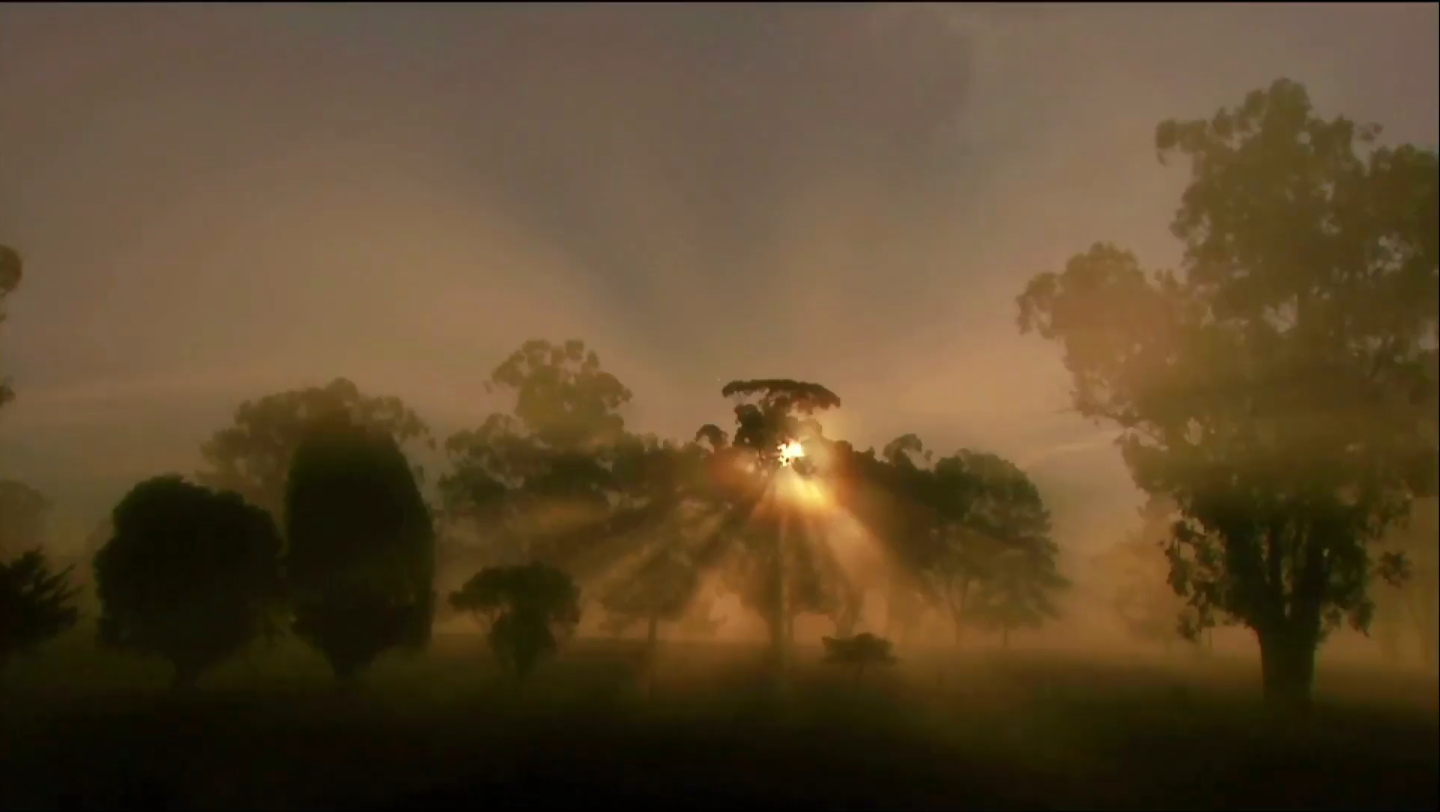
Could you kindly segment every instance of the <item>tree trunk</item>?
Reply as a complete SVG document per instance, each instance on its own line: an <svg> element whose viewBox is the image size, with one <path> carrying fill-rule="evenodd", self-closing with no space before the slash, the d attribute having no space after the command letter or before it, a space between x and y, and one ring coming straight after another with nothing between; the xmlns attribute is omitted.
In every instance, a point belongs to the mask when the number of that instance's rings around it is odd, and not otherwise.
<svg viewBox="0 0 1440 812"><path fill-rule="evenodd" d="M854 680L857 685L862 680L865 667L865 662L859 662L856 667Z"/></svg>
<svg viewBox="0 0 1440 812"><path fill-rule="evenodd" d="M954 643L957 649L962 647L964 635L964 626L961 617L957 614L953 619L953 637Z"/></svg>
<svg viewBox="0 0 1440 812"><path fill-rule="evenodd" d="M647 639L647 650L653 652L656 648L658 644L659 618L657 614L651 614L648 620Z"/></svg>
<svg viewBox="0 0 1440 812"><path fill-rule="evenodd" d="M1010 629L1008 625L1004 625L1002 628L1002 650L1008 650L1010 638Z"/></svg>
<svg viewBox="0 0 1440 812"><path fill-rule="evenodd" d="M1313 687L1315 658L1317 643L1316 637L1288 625L1283 625L1257 633L1261 654L1262 681L1265 701L1273 705L1291 707L1308 705Z"/></svg>

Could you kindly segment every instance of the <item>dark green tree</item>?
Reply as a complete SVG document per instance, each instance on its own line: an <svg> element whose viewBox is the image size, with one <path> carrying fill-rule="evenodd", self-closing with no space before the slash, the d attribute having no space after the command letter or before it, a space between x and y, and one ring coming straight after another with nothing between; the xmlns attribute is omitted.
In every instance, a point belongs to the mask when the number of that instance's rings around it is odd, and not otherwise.
<svg viewBox="0 0 1440 812"><path fill-rule="evenodd" d="M429 511L419 491L410 464L391 433L339 414L311 425L296 447L287 482L285 509L288 546L287 569L295 632L324 655L339 681L348 683L387 649L422 649L429 641L434 605L434 535Z"/></svg>
<svg viewBox="0 0 1440 812"><path fill-rule="evenodd" d="M309 387L273 394L239 405L232 425L215 433L200 449L208 468L196 474L196 480L212 488L235 491L270 513L278 523L284 524L283 509L287 476L296 449L312 425L326 417L343 414L356 422L389 434L399 445L434 447L427 426L413 410L397 397L365 395L349 379L337 378L324 387ZM423 481L423 471L417 464L414 475Z"/></svg>
<svg viewBox="0 0 1440 812"><path fill-rule="evenodd" d="M9 561L0 560L0 672L13 655L27 652L73 627L77 619L77 611L74 605L75 591L69 584L70 567L53 573L49 563L39 548L28 551Z"/></svg>
<svg viewBox="0 0 1440 812"><path fill-rule="evenodd" d="M579 590L571 578L561 570L537 562L524 565L489 567L476 574L458 591L451 594L449 600L455 609L473 614L487 626L490 647L500 665L518 679L526 678L542 658L552 655L558 648L559 639L570 634L580 619Z"/></svg>
<svg viewBox="0 0 1440 812"><path fill-rule="evenodd" d="M271 517L232 492L217 493L174 476L161 476L141 482L131 489L112 512L114 534L94 557L95 582L100 604L99 633L102 644L141 654L161 656L173 666L173 689L191 688L203 672L244 648L267 630L280 594L280 540Z"/></svg>
<svg viewBox="0 0 1440 812"><path fill-rule="evenodd" d="M1173 499L1181 514L1170 550L1172 584L1200 613L1228 613L1253 630L1259 640L1265 695L1280 702L1309 700L1317 645L1343 620L1365 629L1373 609L1368 590L1377 561L1370 544L1407 511L1414 493L1433 493L1436 468L1437 166L1435 153L1410 146L1380 147L1376 127L1316 116L1302 85L1283 79L1206 119L1161 122L1154 141L1161 156L1188 159L1191 178L1171 227L1186 249L1180 270L1146 273L1132 254L1102 243L1071 259L1063 272L1037 275L1018 299L1020 329L1059 343L1073 383L1074 405L1081 414L1120 429L1119 444L1137 487Z"/></svg>

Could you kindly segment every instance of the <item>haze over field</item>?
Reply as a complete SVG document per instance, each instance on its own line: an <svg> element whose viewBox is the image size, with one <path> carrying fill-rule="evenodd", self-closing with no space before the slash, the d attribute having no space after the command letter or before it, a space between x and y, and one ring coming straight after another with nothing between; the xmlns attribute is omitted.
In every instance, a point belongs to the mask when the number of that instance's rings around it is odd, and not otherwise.
<svg viewBox="0 0 1440 812"><path fill-rule="evenodd" d="M1283 74L1304 81L1320 111L1384 122L1388 141L1437 142L1435 5L1113 6L592 7L554 11L498 6L253 6L79 7L9 4L0 9L0 178L0 229L26 259L26 281L11 300L0 362L21 394L0 421L0 474L32 483L55 501L55 545L72 547L139 477L200 467L196 449L244 399L346 374L367 391L401 394L443 436L488 414L482 379L517 343L532 336L582 336L635 392L631 426L686 437L697 419L725 418L716 390L732 378L772 374L821 381L846 398L828 430L864 446L913 430L939 450L978 444L1026 465L1044 489L1067 552L1130 523L1137 498L1107 436L1071 414L1057 349L1016 333L1013 298L1024 282L1098 239L1117 239L1157 266L1177 256L1166 227L1185 173L1156 166L1151 141L1156 120L1217 108Z"/></svg>

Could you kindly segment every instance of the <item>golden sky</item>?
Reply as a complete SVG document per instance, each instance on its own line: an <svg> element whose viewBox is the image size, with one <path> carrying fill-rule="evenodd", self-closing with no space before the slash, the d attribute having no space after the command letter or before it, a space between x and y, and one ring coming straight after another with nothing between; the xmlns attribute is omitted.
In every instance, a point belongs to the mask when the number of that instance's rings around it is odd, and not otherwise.
<svg viewBox="0 0 1440 812"><path fill-rule="evenodd" d="M1437 142L1437 7L1433 4L1139 5L615 6L533 7L413 5L0 5L0 238L26 256L27 276L10 303L0 359L19 396L0 423L0 473L37 483L78 520L91 523L135 479L198 466L197 445L245 398L347 374L368 391L403 395L443 434L484 417L482 382L496 362L527 337L585 338L636 393L631 425L679 436L729 414L717 390L733 377L793 377L825 383L846 403L830 430L868 445L913 430L942 452L966 445L999 451L1032 468L1059 507L1061 539L1126 515L1125 474L1101 435L1065 411L1067 382L1054 349L1015 332L1013 298L1028 279L1103 238L1131 245L1150 263L1174 261L1166 226L1185 176L1157 165L1151 139L1156 121L1207 114L1282 75L1305 82L1322 111L1382 122L1394 140Z"/></svg>

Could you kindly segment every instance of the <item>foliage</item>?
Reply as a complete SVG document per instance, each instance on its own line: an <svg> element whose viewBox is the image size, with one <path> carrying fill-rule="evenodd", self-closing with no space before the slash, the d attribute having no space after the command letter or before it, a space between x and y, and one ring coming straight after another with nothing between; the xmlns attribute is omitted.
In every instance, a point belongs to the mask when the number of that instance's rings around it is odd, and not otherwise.
<svg viewBox="0 0 1440 812"><path fill-rule="evenodd" d="M130 490L112 512L114 534L94 558L95 581L101 608L99 631L101 643L121 649L166 658L174 668L174 687L189 687L206 670L232 655L265 632L280 591L280 539L270 516L232 492L217 493L174 476L162 476L143 481Z"/></svg>
<svg viewBox="0 0 1440 812"><path fill-rule="evenodd" d="M287 482L285 510L289 547L287 567L296 634L320 650L340 680L353 678L385 650L397 647L415 649L428 644L433 611L434 535L430 516L409 465L393 434L338 414L311 425L297 444Z"/></svg>
<svg viewBox="0 0 1440 812"><path fill-rule="evenodd" d="M1436 466L1437 166L1434 152L1376 145L1377 127L1315 116L1303 86L1282 79L1208 119L1163 122L1156 128L1156 150L1190 160L1191 179L1171 228L1186 247L1181 270L1146 273L1131 253L1103 243L1070 260L1063 272L1037 275L1018 299L1020 328L1061 344L1079 412L1121 429L1119 445L1136 484L1150 494L1172 498L1181 512L1170 550L1172 583L1201 614L1230 613L1257 633L1267 694L1278 699L1308 698L1316 646L1344 618L1363 630L1373 610L1367 587L1376 564L1369 545L1408 510L1412 492L1433 493Z"/></svg>
<svg viewBox="0 0 1440 812"><path fill-rule="evenodd" d="M0 668L14 654L26 652L71 628L77 620L77 612L72 602L77 592L69 585L70 567L53 573L44 554L36 549L27 551L11 561L0 561Z"/></svg>
<svg viewBox="0 0 1440 812"><path fill-rule="evenodd" d="M514 396L512 413L493 413L478 428L454 433L444 444L453 470L439 480L445 512L450 521L471 524L479 533L503 536L511 552L510 560L553 559L573 553L573 541L607 535L603 528L612 517L612 505L620 496L621 486L612 470L626 437L621 409L631 400L631 393L616 377L602 369L599 356L578 339L557 343L536 339L525 343L492 371L486 390Z"/></svg>
<svg viewBox="0 0 1440 812"><path fill-rule="evenodd" d="M402 446L412 441L434 447L427 427L417 414L396 397L364 395L348 378L337 378L324 387L310 387L268 395L253 401L245 401L236 409L233 426L217 431L200 449L209 469L197 474L197 481L216 489L233 490L269 512L281 523L287 477L296 449L312 425L326 417L343 414L355 422L386 433ZM423 480L423 472L417 465L416 477Z"/></svg>
<svg viewBox="0 0 1440 812"><path fill-rule="evenodd" d="M502 666L521 679L528 676L540 659L554 653L558 646L558 637L568 635L580 621L579 589L565 572L541 563L524 565L489 567L476 574L458 591L451 594L448 600L457 610L472 613L489 627L488 638L491 649Z"/></svg>

